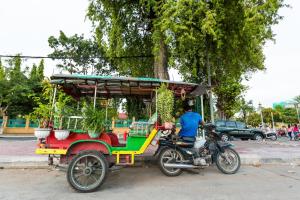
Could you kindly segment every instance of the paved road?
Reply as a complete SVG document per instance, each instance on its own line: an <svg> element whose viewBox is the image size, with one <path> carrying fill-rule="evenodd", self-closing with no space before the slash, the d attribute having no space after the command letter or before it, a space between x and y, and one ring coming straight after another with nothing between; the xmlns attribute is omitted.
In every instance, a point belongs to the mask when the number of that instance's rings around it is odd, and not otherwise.
<svg viewBox="0 0 300 200"><path fill-rule="evenodd" d="M262 199L267 200L286 199L291 200L300 198L300 167L284 166L242 167L239 173L234 175L226 175L222 174L214 167L201 170L199 174L194 174L186 172L178 177L167 177L162 174L156 166L150 165L148 167L140 168L126 168L110 173L107 180L100 190L93 193L83 194L74 192L67 184L64 172L55 170L37 169L20 170L6 169L0 170L0 199L3 200L39 200L43 199L52 200L62 199L71 200L83 200L95 199L124 200L129 199L134 200L146 199L157 200L155 199L163 200L168 199L177 200L188 199L203 200L235 200Z"/></svg>

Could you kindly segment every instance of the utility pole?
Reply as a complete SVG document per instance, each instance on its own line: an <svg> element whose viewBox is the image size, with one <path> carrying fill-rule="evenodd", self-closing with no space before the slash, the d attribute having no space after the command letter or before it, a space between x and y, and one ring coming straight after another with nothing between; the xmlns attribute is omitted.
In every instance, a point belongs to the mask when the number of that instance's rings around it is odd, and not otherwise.
<svg viewBox="0 0 300 200"><path fill-rule="evenodd" d="M262 105L263 104L259 103L259 106L261 117L262 128L264 128L264 124L262 110Z"/></svg>

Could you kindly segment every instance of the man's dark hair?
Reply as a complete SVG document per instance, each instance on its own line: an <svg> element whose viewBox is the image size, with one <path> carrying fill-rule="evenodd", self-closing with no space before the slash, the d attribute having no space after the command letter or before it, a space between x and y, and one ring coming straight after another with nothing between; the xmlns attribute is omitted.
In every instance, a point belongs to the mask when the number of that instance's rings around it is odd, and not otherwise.
<svg viewBox="0 0 300 200"><path fill-rule="evenodd" d="M188 103L188 101L185 101L184 104L184 110L187 111L192 110L192 108Z"/></svg>

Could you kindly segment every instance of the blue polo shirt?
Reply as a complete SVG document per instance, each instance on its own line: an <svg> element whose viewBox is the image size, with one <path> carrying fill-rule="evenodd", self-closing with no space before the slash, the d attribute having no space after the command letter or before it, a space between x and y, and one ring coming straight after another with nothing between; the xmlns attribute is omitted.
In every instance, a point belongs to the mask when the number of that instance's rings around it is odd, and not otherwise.
<svg viewBox="0 0 300 200"><path fill-rule="evenodd" d="M202 119L201 115L199 113L188 111L180 117L181 131L180 129L179 136L184 137L195 137L197 134L198 126L200 122L201 124Z"/></svg>

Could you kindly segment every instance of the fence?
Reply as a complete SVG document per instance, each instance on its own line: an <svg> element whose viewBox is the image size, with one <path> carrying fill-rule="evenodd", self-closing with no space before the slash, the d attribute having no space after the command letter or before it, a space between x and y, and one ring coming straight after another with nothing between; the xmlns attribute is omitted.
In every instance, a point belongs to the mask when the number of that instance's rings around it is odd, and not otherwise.
<svg viewBox="0 0 300 200"><path fill-rule="evenodd" d="M29 119L8 119L7 117L3 119L0 119L0 127L3 127L3 133L6 134L33 134L34 132L34 128L38 128L38 123ZM111 120L107 121L106 126L107 129L112 129L116 132L119 133L123 133L128 131L130 127L130 125L135 121L134 117L133 119L127 119L123 120L119 119L115 120ZM82 125L82 117L77 116L73 116L64 120L64 127L75 130L80 130L83 128ZM177 129L180 128L180 124L178 121L175 123ZM141 122L147 122L148 120L143 119L137 121Z"/></svg>

